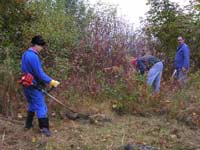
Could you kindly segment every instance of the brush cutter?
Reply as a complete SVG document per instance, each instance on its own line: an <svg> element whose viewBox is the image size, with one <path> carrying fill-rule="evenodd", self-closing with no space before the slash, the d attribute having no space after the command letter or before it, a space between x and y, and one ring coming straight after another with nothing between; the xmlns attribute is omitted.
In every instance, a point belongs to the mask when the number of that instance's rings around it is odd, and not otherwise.
<svg viewBox="0 0 200 150"><path fill-rule="evenodd" d="M29 73L24 73L21 78L18 82L24 87L27 87L32 86L37 89L44 93L44 94L48 96L57 103L64 107L66 111L66 116L70 119L75 120L81 118L85 119L89 119L89 115L85 114L82 114L75 111L71 109L67 106L64 104L59 100L50 94L48 93L51 91L56 88L54 88L54 87L49 90L46 90L41 87L41 86L34 84L33 80L34 80L33 76Z"/></svg>
<svg viewBox="0 0 200 150"><path fill-rule="evenodd" d="M71 109L64 104L59 100L50 94L48 93L54 89L54 88L51 89L47 91L41 88L37 88L44 93L44 94L48 96L57 103L61 105L65 108L69 110L74 113L77 113Z"/></svg>
<svg viewBox="0 0 200 150"><path fill-rule="evenodd" d="M68 118L73 120L80 119L80 118L83 119L89 119L89 115L87 114L85 114L79 113L69 108L69 106L67 106L64 104L59 100L50 94L48 93L51 91L56 88L54 88L54 87L49 90L48 91L44 89L37 86L36 88L43 92L44 94L48 96L54 101L64 107L66 111L66 114L65 114Z"/></svg>

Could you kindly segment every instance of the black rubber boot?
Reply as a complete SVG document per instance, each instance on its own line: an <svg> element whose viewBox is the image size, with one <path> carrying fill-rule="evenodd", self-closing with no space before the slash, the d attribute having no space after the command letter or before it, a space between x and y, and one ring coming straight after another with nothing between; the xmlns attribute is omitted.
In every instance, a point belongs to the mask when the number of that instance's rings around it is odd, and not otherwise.
<svg viewBox="0 0 200 150"><path fill-rule="evenodd" d="M41 129L41 133L47 136L51 136L51 133L49 129L49 119L47 118L40 118L38 119L39 123L39 128Z"/></svg>
<svg viewBox="0 0 200 150"><path fill-rule="evenodd" d="M30 111L28 111L27 114L26 123L25 124L25 128L28 129L32 128L33 125L32 124L34 116L35 113Z"/></svg>
<svg viewBox="0 0 200 150"><path fill-rule="evenodd" d="M47 118L40 118L38 119L39 123L39 127L40 129L45 128L49 129L49 119Z"/></svg>

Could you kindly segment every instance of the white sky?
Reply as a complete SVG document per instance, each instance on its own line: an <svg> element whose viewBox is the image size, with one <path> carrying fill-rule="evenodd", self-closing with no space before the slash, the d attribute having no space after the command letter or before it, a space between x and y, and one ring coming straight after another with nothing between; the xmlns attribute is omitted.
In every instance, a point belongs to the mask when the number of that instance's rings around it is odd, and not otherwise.
<svg viewBox="0 0 200 150"><path fill-rule="evenodd" d="M119 16L123 16L132 23L136 26L139 25L139 20L140 17L144 17L145 13L148 11L148 7L146 6L147 0L100 0L102 2L112 4L118 5L118 14ZM189 0L172 0L170 1L176 2L182 5L188 4L189 2ZM89 0L91 4L96 4L99 0Z"/></svg>

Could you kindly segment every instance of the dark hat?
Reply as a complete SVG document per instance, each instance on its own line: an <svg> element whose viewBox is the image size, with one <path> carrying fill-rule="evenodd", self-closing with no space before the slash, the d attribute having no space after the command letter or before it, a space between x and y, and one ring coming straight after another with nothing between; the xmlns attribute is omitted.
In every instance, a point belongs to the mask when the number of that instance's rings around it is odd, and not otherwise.
<svg viewBox="0 0 200 150"><path fill-rule="evenodd" d="M34 37L33 37L31 42L33 45L37 45L44 46L46 45L46 43L43 38L42 36L38 35Z"/></svg>

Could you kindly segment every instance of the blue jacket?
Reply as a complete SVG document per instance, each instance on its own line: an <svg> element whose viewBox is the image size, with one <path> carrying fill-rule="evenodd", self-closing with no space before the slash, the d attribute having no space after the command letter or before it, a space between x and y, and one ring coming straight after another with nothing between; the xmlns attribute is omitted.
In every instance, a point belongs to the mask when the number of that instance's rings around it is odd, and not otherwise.
<svg viewBox="0 0 200 150"><path fill-rule="evenodd" d="M183 67L187 69L189 69L190 63L190 50L187 44L184 43L184 44L179 45L177 48L175 57L174 61L174 65L175 69L181 69Z"/></svg>
<svg viewBox="0 0 200 150"><path fill-rule="evenodd" d="M29 73L33 76L36 83L42 82L45 83L49 84L52 79L53 78L51 78L44 72L42 68L42 64L39 57L37 52L30 48L25 52L24 53L22 57L22 62L21 69L22 73Z"/></svg>
<svg viewBox="0 0 200 150"><path fill-rule="evenodd" d="M139 69L140 73L143 74L144 74L145 71L150 69L154 64L160 61L159 59L151 55L147 55L147 56L140 57L137 61L137 69Z"/></svg>

